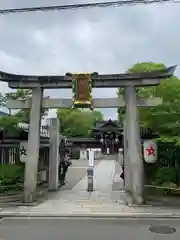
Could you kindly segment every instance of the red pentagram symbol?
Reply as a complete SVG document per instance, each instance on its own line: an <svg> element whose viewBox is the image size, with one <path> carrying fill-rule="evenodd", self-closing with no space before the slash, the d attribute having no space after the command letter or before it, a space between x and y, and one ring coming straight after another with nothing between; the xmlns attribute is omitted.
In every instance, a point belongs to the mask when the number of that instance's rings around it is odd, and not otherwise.
<svg viewBox="0 0 180 240"><path fill-rule="evenodd" d="M150 156L152 155L155 156L155 150L153 146L154 145L150 145L147 149L146 147L146 151L149 157Z"/></svg>

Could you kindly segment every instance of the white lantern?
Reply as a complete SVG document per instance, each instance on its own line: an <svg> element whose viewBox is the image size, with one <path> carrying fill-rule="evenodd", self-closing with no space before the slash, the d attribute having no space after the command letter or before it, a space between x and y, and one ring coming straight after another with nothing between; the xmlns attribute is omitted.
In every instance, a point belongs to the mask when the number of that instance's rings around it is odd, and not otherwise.
<svg viewBox="0 0 180 240"><path fill-rule="evenodd" d="M143 144L143 149L145 162L150 163L155 163L157 160L157 144L152 140L145 140Z"/></svg>

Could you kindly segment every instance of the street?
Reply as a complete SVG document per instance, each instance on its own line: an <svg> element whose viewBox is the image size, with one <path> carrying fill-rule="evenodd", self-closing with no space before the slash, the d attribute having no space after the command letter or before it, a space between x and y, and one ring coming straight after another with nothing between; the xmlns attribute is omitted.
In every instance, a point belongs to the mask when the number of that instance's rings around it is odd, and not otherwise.
<svg viewBox="0 0 180 240"><path fill-rule="evenodd" d="M179 220L151 219L100 219L96 218L86 219L73 218L69 219L55 218L19 218L14 219L8 219L0 220L0 240L44 240L61 240L72 240L76 239L81 240L111 240L109 239L118 240L141 240L139 239L148 240L161 240L161 239L165 240L170 238L175 240L179 239L180 235L180 224ZM156 227L165 226L165 228L157 228L156 230L162 231L166 231L166 234L155 233L150 231L150 227Z"/></svg>

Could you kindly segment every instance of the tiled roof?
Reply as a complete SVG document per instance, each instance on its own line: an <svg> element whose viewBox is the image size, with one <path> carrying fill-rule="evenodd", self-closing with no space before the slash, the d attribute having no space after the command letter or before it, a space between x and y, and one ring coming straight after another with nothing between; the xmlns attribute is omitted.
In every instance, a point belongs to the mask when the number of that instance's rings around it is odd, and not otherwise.
<svg viewBox="0 0 180 240"><path fill-rule="evenodd" d="M95 125L95 127L96 129L105 127L107 125L112 125L110 124L114 125L117 125L117 127L120 127L117 120L113 120L109 119L110 120L97 121Z"/></svg>

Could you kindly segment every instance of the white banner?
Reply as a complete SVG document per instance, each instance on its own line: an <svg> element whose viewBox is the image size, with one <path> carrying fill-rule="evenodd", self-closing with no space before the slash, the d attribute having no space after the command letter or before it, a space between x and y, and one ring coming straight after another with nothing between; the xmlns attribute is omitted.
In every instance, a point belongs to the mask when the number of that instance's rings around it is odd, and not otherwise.
<svg viewBox="0 0 180 240"><path fill-rule="evenodd" d="M145 162L150 163L155 163L157 160L157 144L152 140L145 140L143 144L143 149Z"/></svg>
<svg viewBox="0 0 180 240"><path fill-rule="evenodd" d="M20 142L20 153L19 151L20 157L20 161L25 163L26 162L27 154L28 141L24 141Z"/></svg>
<svg viewBox="0 0 180 240"><path fill-rule="evenodd" d="M94 151L91 149L89 149L89 167L94 167Z"/></svg>
<svg viewBox="0 0 180 240"><path fill-rule="evenodd" d="M80 159L83 160L87 160L87 150L85 149L80 149Z"/></svg>

